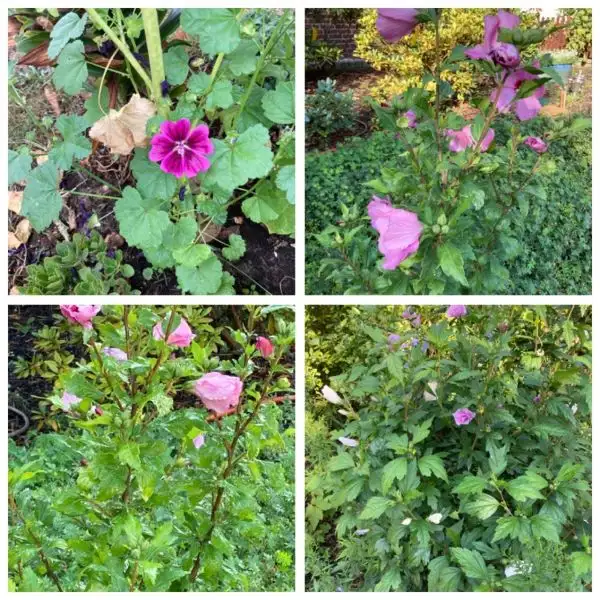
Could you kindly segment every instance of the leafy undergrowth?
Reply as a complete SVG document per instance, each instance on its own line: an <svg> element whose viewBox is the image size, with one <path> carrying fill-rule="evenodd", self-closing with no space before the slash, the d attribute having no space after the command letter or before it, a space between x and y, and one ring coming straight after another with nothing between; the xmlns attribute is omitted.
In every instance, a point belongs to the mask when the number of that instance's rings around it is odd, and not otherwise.
<svg viewBox="0 0 600 600"><path fill-rule="evenodd" d="M54 324L40 308L13 310L11 331L15 346L28 339L37 351L31 356L13 347L17 375L26 379L42 377L52 384L36 412L31 398L17 398L15 404L29 413L34 426L29 434L9 443L9 586L12 591L290 591L294 584L294 509L293 313L288 309L193 307L172 310L150 307L90 307L68 306ZM206 385L209 379L219 390L216 397ZM77 361L67 359L75 349Z"/></svg>
<svg viewBox="0 0 600 600"><path fill-rule="evenodd" d="M307 588L313 591L591 591L591 307L467 307L467 315L450 318L442 307L422 306L412 310L401 307L312 307L307 314L306 522Z"/></svg>

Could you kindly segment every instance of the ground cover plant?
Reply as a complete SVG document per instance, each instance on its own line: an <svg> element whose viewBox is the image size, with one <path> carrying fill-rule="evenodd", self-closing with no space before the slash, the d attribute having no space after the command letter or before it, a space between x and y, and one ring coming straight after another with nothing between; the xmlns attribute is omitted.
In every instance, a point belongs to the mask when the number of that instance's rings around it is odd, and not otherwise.
<svg viewBox="0 0 600 600"><path fill-rule="evenodd" d="M591 591L591 307L453 306L407 307L310 307L307 313L306 518L307 590L319 591Z"/></svg>
<svg viewBox="0 0 600 600"><path fill-rule="evenodd" d="M20 29L17 38L18 61L11 63L11 111L27 119L29 134L13 133L9 153L9 183L13 187L12 277L24 293L160 293L164 291L196 294L293 293L294 177L294 19L292 10L220 9L142 9L14 10L11 17ZM42 87L53 114L41 116L28 107L28 68L43 80ZM107 245L106 254L90 236L99 231ZM62 111L61 98L81 98ZM64 238L56 249L56 237Z"/></svg>
<svg viewBox="0 0 600 600"><path fill-rule="evenodd" d="M565 83L553 66L551 54L538 51L541 43L555 30L553 25L529 29L518 15L502 10L484 17L484 41L469 47L458 45L451 51L444 46L444 27L448 25L444 10L380 9L377 24L380 46L393 58L414 31L426 31L433 41L431 61L423 63L424 74L418 87L408 87L401 96L389 97L386 103L371 102L381 129L391 134L384 138L377 134L363 144L350 144L330 153L312 154L307 161L307 261L308 289L315 293L564 293L567 289L587 291L591 288L591 162L591 119L579 116L546 119L539 116L547 86ZM456 94L444 75L461 72L466 69L482 91L468 110L454 106ZM571 198L565 197L564 164L569 164L582 192ZM556 247L552 240L555 223L567 223L574 235ZM354 148L375 161L366 165L350 155ZM554 246L559 254L552 257L553 272L548 271L546 254ZM384 146L381 157L374 157L376 148ZM568 150L570 146L584 149L582 153ZM371 168L378 159L381 168ZM527 235L536 230L536 240Z"/></svg>
<svg viewBox="0 0 600 600"><path fill-rule="evenodd" d="M20 366L11 380L11 401L37 424L28 434L9 440L9 588L13 591L289 591L293 588L294 518L293 368L294 318L289 307L183 307L63 305L59 307L21 307L11 310L11 359ZM30 359L21 342L34 339L36 353ZM36 397L44 400L37 413L33 411ZM47 379L44 386L31 385L40 377Z"/></svg>

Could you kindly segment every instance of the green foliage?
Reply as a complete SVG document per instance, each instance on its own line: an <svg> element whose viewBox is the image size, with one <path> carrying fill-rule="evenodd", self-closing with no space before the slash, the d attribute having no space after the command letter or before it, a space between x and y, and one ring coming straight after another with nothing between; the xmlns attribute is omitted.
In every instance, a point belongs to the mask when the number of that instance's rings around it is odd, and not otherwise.
<svg viewBox="0 0 600 600"><path fill-rule="evenodd" d="M567 47L572 50L576 51L580 57L584 57L591 58L592 36L592 8L573 8L569 9L561 9L561 13L565 14L571 18L567 29Z"/></svg>
<svg viewBox="0 0 600 600"><path fill-rule="evenodd" d="M306 320L307 404L306 435L307 464L306 483L307 570L310 591L588 591L591 580L591 307L469 306L467 316L450 320L440 306L418 306L422 324L416 327L402 315L406 307L318 307L309 307ZM476 415L468 425L457 426L452 413L467 407ZM341 407L328 402L319 390L327 384L341 396ZM386 338L391 332L401 338L391 346ZM357 441L356 447L341 444L340 437ZM529 356L541 357L533 369Z"/></svg>
<svg viewBox="0 0 600 600"><path fill-rule="evenodd" d="M79 333L77 365L61 365L54 378L54 392L49 398L67 424L62 434L48 433L35 435L26 446L11 444L9 452L9 578L12 591L125 591L184 592L272 590L289 591L293 586L294 456L293 410L289 402L270 402L289 394L293 375L288 351L293 341L293 316L287 308L273 311L256 306L238 311L239 323L230 328L230 319L217 326L212 308L187 307L176 315L166 308L105 306L90 330L71 324ZM238 411L216 420L189 400L195 379L210 371L226 372L244 379ZM153 337L153 327L160 322L167 336L185 318L196 337L187 347L177 348ZM255 328L267 327L276 353L264 362L254 344ZM61 399L65 390L81 400L65 411ZM103 354L106 347L119 348L128 355L125 361ZM192 440L203 434L205 443L197 449Z"/></svg>
<svg viewBox="0 0 600 600"><path fill-rule="evenodd" d="M342 58L342 49L326 42L326 41L313 39L306 42L305 58L305 62L307 70L311 69L318 70L328 69L334 67L337 62Z"/></svg>
<svg viewBox="0 0 600 600"><path fill-rule="evenodd" d="M56 255L44 258L42 263L28 265L26 283L20 290L22 294L39 295L66 295L71 292L82 295L128 294L133 292L128 280L134 273L132 267L124 262L122 250L110 250L99 232L92 231L89 238L80 233L75 233L71 241L60 242L56 246Z"/></svg>
<svg viewBox="0 0 600 600"><path fill-rule="evenodd" d="M39 232L49 226L59 215L62 204L62 198L58 190L59 174L57 166L50 160L34 168L28 178L28 184L24 192L21 214L29 219L34 229Z"/></svg>
<svg viewBox="0 0 600 600"><path fill-rule="evenodd" d="M326 143L333 134L339 131L348 130L353 126L356 119L356 112L351 91L343 92L336 91L336 80L327 79L318 82L315 93L306 96L306 109L305 120L306 136L309 143L319 144Z"/></svg>
<svg viewBox="0 0 600 600"><path fill-rule="evenodd" d="M67 44L60 53L53 77L53 81L57 88L63 90L70 95L75 95L81 91L88 76L88 70L84 54L84 46L82 40L77 40Z"/></svg>

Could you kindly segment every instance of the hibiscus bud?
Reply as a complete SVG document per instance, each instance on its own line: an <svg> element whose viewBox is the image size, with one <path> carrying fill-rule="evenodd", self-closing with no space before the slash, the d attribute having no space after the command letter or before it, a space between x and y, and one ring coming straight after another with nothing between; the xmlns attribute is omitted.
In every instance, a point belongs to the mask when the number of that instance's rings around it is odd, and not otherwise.
<svg viewBox="0 0 600 600"><path fill-rule="evenodd" d="M436 224L432 226L432 232L435 234L439 234L441 231L441 227L437 224Z"/></svg>
<svg viewBox="0 0 600 600"><path fill-rule="evenodd" d="M491 57L494 63L505 68L516 68L520 63L520 55L518 50L514 45L500 42L496 44L491 53Z"/></svg>
<svg viewBox="0 0 600 600"><path fill-rule="evenodd" d="M509 326L507 322L503 322L498 325L497 328L499 332L504 333L508 330Z"/></svg>
<svg viewBox="0 0 600 600"><path fill-rule="evenodd" d="M438 218L437 220L437 224L441 226L443 226L447 224L447 219L446 215L442 213Z"/></svg>
<svg viewBox="0 0 600 600"><path fill-rule="evenodd" d="M83 467L87 467L89 463L88 462L85 458L82 458L80 461L80 465Z"/></svg>
<svg viewBox="0 0 600 600"><path fill-rule="evenodd" d="M449 231L449 227L446 225L444 225L441 229L441 233L443 234L447 234Z"/></svg>
<svg viewBox="0 0 600 600"><path fill-rule="evenodd" d="M103 409L98 406L95 406L95 411L96 415L101 416L105 413L104 412Z"/></svg>
<svg viewBox="0 0 600 600"><path fill-rule="evenodd" d="M259 351L263 358L267 358L272 355L274 351L274 347L272 343L267 337L259 336L256 341L256 347Z"/></svg>

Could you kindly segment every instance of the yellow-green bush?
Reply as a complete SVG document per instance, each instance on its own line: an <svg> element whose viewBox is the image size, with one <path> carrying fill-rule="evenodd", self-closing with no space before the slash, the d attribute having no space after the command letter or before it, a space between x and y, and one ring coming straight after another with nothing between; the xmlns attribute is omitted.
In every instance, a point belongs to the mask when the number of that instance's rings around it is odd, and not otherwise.
<svg viewBox="0 0 600 600"><path fill-rule="evenodd" d="M356 48L355 55L365 60L378 70L385 72L385 76L379 80L372 93L377 100L384 101L420 83L423 74L434 66L435 58L435 32L432 26L418 26L414 32L397 43L391 44L383 39L376 28L377 10L372 9L363 11L356 37ZM484 27L483 17L498 9L443 9L440 28L441 58L447 58L456 45L472 46L482 42ZM440 77L450 83L458 99L462 100L474 92L478 85L475 73L470 63L466 60L456 72L443 71ZM529 27L538 24L538 14L531 12L521 12L522 26ZM428 85L433 89L435 84L433 82Z"/></svg>

